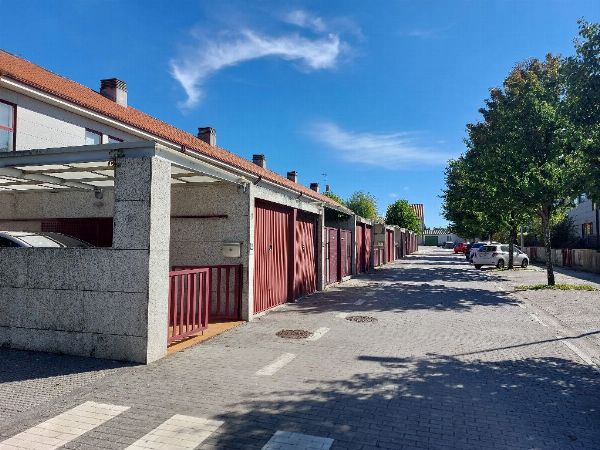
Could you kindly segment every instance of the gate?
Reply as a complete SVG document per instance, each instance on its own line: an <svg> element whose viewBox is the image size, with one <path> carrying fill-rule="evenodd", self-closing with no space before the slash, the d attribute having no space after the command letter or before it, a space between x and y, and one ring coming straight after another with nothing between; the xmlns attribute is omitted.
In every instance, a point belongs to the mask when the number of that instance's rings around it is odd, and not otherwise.
<svg viewBox="0 0 600 450"><path fill-rule="evenodd" d="M326 227L325 230L327 238L326 253L327 265L326 284L331 284L338 281L338 267L339 263L338 256L338 229Z"/></svg>
<svg viewBox="0 0 600 450"><path fill-rule="evenodd" d="M201 333L208 326L208 318L210 290L210 269L192 269L176 270L169 273L168 327L167 341L169 344L175 341Z"/></svg>
<svg viewBox="0 0 600 450"><path fill-rule="evenodd" d="M295 242L294 261L293 298L297 298L307 294L315 292L317 287L317 237L316 233L317 221L317 216L312 214L297 210L295 224Z"/></svg>
<svg viewBox="0 0 600 450"><path fill-rule="evenodd" d="M340 236L339 240L340 248L340 280L347 276L351 274L351 265L352 251L351 244L352 246L351 231L349 230L340 230Z"/></svg>
<svg viewBox="0 0 600 450"><path fill-rule="evenodd" d="M393 262L395 259L395 254L394 231L392 230L386 230L386 262Z"/></svg>
<svg viewBox="0 0 600 450"><path fill-rule="evenodd" d="M257 200L255 206L254 266L254 313L261 312L278 305L286 302L289 294L289 283L291 262L292 256L288 250L290 243L289 225L292 211L288 208Z"/></svg>

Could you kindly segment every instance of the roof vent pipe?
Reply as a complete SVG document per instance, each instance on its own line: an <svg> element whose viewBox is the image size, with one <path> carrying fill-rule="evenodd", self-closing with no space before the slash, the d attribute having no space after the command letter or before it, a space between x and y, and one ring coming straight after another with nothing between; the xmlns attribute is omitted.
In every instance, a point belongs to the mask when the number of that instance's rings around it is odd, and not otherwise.
<svg viewBox="0 0 600 450"><path fill-rule="evenodd" d="M320 192L320 190L319 183L311 183L310 185L310 189L318 193Z"/></svg>
<svg viewBox="0 0 600 450"><path fill-rule="evenodd" d="M266 159L264 154L254 154L252 158L252 162L258 166L263 167L261 168L266 169Z"/></svg>
<svg viewBox="0 0 600 450"><path fill-rule="evenodd" d="M199 129L198 127L198 132L197 137L206 143L212 146L216 146L216 131L214 128L208 127L200 127Z"/></svg>
<svg viewBox="0 0 600 450"><path fill-rule="evenodd" d="M328 184L326 184L325 188L325 192L330 193L331 191L330 189L330 185Z"/></svg>
<svg viewBox="0 0 600 450"><path fill-rule="evenodd" d="M291 171L287 172L287 178L295 183L299 182L298 181L298 175L296 171Z"/></svg>
<svg viewBox="0 0 600 450"><path fill-rule="evenodd" d="M101 80L100 94L122 106L127 107L127 84L123 81L116 78L107 79Z"/></svg>

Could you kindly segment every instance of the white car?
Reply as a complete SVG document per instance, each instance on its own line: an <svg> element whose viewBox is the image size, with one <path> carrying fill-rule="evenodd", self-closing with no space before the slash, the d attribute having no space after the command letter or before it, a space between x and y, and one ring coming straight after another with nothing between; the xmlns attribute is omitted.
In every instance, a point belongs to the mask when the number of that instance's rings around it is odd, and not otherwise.
<svg viewBox="0 0 600 450"><path fill-rule="evenodd" d="M29 247L48 248L89 248L91 245L81 240L61 233L53 232L34 232L12 231L0 231L0 248L15 247L25 248Z"/></svg>
<svg viewBox="0 0 600 450"><path fill-rule="evenodd" d="M480 269L483 265L491 265L501 269L508 264L509 258L509 244L490 244L480 247L473 257L473 263L476 269ZM527 255L520 249L516 246L513 246L514 251L513 255L514 265L526 268L529 262Z"/></svg>

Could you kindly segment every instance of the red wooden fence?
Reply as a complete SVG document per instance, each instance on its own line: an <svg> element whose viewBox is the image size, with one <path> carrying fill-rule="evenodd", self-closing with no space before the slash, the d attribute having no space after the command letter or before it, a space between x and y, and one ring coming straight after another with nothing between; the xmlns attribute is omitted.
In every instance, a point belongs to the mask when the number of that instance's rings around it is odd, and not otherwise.
<svg viewBox="0 0 600 450"><path fill-rule="evenodd" d="M169 273L168 331L168 343L198 334L208 326L210 287L210 269L206 268L198 269L176 270Z"/></svg>

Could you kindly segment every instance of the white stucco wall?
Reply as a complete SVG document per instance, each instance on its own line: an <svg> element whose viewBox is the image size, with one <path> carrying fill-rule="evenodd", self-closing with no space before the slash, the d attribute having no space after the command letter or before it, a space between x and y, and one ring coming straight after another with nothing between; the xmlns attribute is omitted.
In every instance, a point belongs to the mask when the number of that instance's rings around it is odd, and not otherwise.
<svg viewBox="0 0 600 450"><path fill-rule="evenodd" d="M104 134L104 144L108 135L127 141L134 141L140 139L133 136L92 120L39 101L16 92L0 87L0 99L13 103L17 105L16 138L16 150L24 150L85 145L85 129L89 128Z"/></svg>
<svg viewBox="0 0 600 450"><path fill-rule="evenodd" d="M593 209L593 202L588 199L580 203L569 211L568 215L573 219L575 230L578 236L582 238L582 225L585 223L592 223L593 225L594 234L598 233L597 232L596 227L595 213L595 209Z"/></svg>

